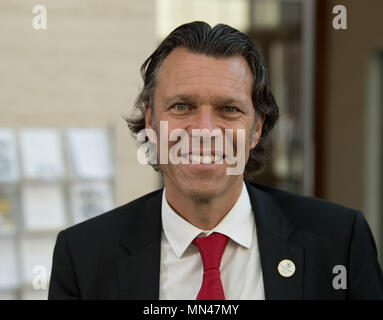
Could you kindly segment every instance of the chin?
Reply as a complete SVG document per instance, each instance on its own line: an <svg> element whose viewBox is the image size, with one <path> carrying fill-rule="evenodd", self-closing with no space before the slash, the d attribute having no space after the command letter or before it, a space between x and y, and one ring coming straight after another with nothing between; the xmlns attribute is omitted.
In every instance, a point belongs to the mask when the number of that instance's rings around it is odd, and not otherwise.
<svg viewBox="0 0 383 320"><path fill-rule="evenodd" d="M193 198L201 200L206 199L206 200L216 196L222 195L226 190L230 188L230 184L226 181L224 182L220 181L204 180L202 181L197 181L189 183L184 189L186 194Z"/></svg>
<svg viewBox="0 0 383 320"><path fill-rule="evenodd" d="M210 199L213 197L220 196L234 188L237 183L238 179L242 181L242 176L233 176L227 175L225 170L219 172L217 171L200 172L200 170L195 171L183 170L167 170L169 167L164 167L163 172L166 186L166 181L170 185L172 185L172 189L183 194L184 195L197 200Z"/></svg>

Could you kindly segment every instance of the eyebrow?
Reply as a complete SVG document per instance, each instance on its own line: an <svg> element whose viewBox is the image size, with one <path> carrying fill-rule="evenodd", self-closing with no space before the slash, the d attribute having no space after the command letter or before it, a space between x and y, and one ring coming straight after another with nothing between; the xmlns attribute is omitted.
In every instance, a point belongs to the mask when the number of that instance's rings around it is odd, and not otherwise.
<svg viewBox="0 0 383 320"><path fill-rule="evenodd" d="M198 102L200 99L198 95L176 94L165 99L165 105L168 105L172 103L172 102L183 101L194 104ZM227 106L233 104L240 104L238 105L243 106L246 104L240 99L238 99L231 97L218 96L213 98L213 104L222 106L223 105Z"/></svg>
<svg viewBox="0 0 383 320"><path fill-rule="evenodd" d="M165 105L171 104L172 102L181 101L185 101L190 103L194 103L198 101L198 97L199 96L195 95L178 94L166 98L165 101Z"/></svg>

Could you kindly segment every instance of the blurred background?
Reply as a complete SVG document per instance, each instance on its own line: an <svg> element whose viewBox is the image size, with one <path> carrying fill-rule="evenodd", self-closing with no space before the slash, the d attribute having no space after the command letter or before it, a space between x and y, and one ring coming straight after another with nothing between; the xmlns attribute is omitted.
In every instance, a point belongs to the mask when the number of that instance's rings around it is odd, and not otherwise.
<svg viewBox="0 0 383 320"><path fill-rule="evenodd" d="M195 20L203 20L212 25L226 23L246 33L258 44L269 68L272 87L281 111L281 117L274 133L273 152L265 169L258 174L256 181L294 192L322 198L362 211L369 223L374 235L382 263L383 245L382 197L383 165L382 156L383 142L383 21L380 16L383 9L382 0L151 0L65 0L1 0L0 5L0 299L46 299L54 244L60 230L130 201L161 186L161 178L151 167L140 165L136 159L137 146L130 134L123 117L131 114L135 99L142 85L138 68L164 37L178 25ZM333 7L342 4L347 8L347 30L333 28ZM46 7L47 29L33 29L32 22L37 13L31 12L36 4Z"/></svg>

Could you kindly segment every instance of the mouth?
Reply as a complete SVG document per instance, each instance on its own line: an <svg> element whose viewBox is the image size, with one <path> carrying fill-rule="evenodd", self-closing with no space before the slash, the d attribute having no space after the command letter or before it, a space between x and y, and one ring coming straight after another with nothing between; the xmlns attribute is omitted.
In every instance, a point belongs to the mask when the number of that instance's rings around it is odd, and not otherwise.
<svg viewBox="0 0 383 320"><path fill-rule="evenodd" d="M224 155L215 154L211 155L204 155L192 153L188 154L182 154L182 157L187 160L191 162L189 163L196 164L221 164L223 163Z"/></svg>

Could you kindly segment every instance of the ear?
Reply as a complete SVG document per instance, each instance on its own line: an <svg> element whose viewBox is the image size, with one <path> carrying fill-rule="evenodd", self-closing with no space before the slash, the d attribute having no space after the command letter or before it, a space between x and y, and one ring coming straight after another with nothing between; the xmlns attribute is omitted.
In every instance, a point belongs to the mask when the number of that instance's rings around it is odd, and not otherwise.
<svg viewBox="0 0 383 320"><path fill-rule="evenodd" d="M152 112L148 104L145 107L145 129L149 129L146 134L147 134L149 141L155 144L156 144L156 140L157 140L153 134L153 130L155 134L155 130L153 128L153 121L155 121L152 116Z"/></svg>
<svg viewBox="0 0 383 320"><path fill-rule="evenodd" d="M264 121L264 115L259 115L256 124L256 128L253 135L252 139L250 142L250 149L251 149L255 148L258 143L260 138L262 134L262 129Z"/></svg>

